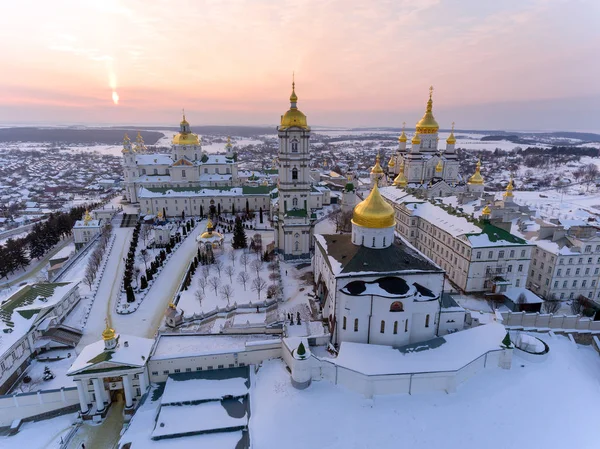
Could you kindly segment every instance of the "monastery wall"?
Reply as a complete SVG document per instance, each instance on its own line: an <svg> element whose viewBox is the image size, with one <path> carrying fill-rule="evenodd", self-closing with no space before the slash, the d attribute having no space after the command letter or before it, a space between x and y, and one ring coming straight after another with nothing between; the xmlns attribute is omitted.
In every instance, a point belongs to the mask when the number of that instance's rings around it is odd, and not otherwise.
<svg viewBox="0 0 600 449"><path fill-rule="evenodd" d="M74 387L49 390L42 390L35 392L0 396L0 427L10 426L13 421L17 419L23 419L54 411L79 404L78 389Z"/></svg>

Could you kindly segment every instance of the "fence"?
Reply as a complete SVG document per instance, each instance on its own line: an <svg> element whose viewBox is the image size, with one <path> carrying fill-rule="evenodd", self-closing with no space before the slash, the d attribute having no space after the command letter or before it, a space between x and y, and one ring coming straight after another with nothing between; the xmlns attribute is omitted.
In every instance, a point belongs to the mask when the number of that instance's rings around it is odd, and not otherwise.
<svg viewBox="0 0 600 449"><path fill-rule="evenodd" d="M182 323L178 326L190 325L188 324L201 324L213 318L233 318L236 314L247 310L248 312L259 308L259 311L269 311L270 308L278 303L279 299L272 299L268 301L266 300L261 302L253 303L251 301L247 304L238 304L236 303L222 308L216 307L212 310L205 313L194 314L184 318ZM254 323L255 326L264 327L264 325L274 324L280 320L272 320L270 323L267 318L264 324L256 325L258 324Z"/></svg>
<svg viewBox="0 0 600 449"><path fill-rule="evenodd" d="M600 333L600 322L580 315L559 315L521 312L502 312L503 324L510 329L518 329L544 331L555 330L569 332L579 332Z"/></svg>
<svg viewBox="0 0 600 449"><path fill-rule="evenodd" d="M93 238L82 247L75 255L75 256L66 261L62 268L55 274L53 278L53 282L57 282L61 280L63 275L77 262L79 261L99 238L101 234L96 234Z"/></svg>
<svg viewBox="0 0 600 449"><path fill-rule="evenodd" d="M34 392L0 396L0 427L9 426L16 419L23 419L44 414L79 404L78 392L76 387L65 388L49 390L42 390Z"/></svg>

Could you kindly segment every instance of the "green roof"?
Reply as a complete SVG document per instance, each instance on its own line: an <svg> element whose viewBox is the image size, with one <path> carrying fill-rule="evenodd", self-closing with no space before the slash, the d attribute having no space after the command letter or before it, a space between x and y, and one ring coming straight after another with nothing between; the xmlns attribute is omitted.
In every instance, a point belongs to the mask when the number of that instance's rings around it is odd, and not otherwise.
<svg viewBox="0 0 600 449"><path fill-rule="evenodd" d="M24 287L3 303L0 307L0 318L6 323L10 322L10 319L13 311L17 308L31 305L37 297L42 297L47 298L52 296L56 288L70 284L69 283L51 283L28 285ZM26 318L30 318L40 310L28 310L21 314Z"/></svg>
<svg viewBox="0 0 600 449"><path fill-rule="evenodd" d="M307 211L304 209L297 209L293 210L287 210L285 214L286 216L291 217L307 217Z"/></svg>
<svg viewBox="0 0 600 449"><path fill-rule="evenodd" d="M243 194L248 195L256 195L269 194L273 187L269 186L242 186L242 190Z"/></svg>
<svg viewBox="0 0 600 449"><path fill-rule="evenodd" d="M266 173L267 174L278 174L278 169L268 169L263 171Z"/></svg>
<svg viewBox="0 0 600 449"><path fill-rule="evenodd" d="M222 187L211 187L191 186L189 187L146 187L146 190L155 193L165 194L169 191L178 192L191 192L198 193L204 191L228 192L237 187L224 186ZM254 195L269 194L272 189L271 186L241 186L242 194L247 195Z"/></svg>
<svg viewBox="0 0 600 449"><path fill-rule="evenodd" d="M525 240L516 236L505 230L495 226L489 223L485 223L482 228L482 233L480 234L471 233L466 235L467 237L480 235L485 234L491 242L504 241L514 244L527 244L529 243Z"/></svg>

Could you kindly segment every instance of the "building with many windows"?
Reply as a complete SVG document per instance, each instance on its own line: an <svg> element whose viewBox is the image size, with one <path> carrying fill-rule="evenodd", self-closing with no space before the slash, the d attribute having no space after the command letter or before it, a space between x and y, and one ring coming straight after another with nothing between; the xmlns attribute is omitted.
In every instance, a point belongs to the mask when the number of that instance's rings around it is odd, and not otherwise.
<svg viewBox="0 0 600 449"><path fill-rule="evenodd" d="M383 197L393 206L396 213L396 231L413 245L445 270L448 278L457 288L465 292L503 293L508 287L524 287L526 284L533 245L503 229L493 225L486 219L477 224L463 216L451 213L427 200L417 198L396 187L388 187L381 190Z"/></svg>

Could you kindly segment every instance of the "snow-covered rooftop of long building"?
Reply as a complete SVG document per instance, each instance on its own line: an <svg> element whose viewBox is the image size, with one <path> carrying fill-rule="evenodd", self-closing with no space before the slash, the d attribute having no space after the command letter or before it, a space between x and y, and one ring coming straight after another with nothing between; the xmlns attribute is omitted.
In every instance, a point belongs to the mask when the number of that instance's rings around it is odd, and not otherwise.
<svg viewBox="0 0 600 449"><path fill-rule="evenodd" d="M197 356L222 353L227 353L244 351L248 343L260 341L264 344L274 343L275 344L280 342L280 338L262 334L244 335L176 335L161 334L159 337L153 353L152 358L157 360L165 358L171 358Z"/></svg>
<svg viewBox="0 0 600 449"><path fill-rule="evenodd" d="M205 196L209 197L222 196L230 196L234 197L244 195L270 195L271 191L271 186L258 186L254 187L250 186L234 187L193 187L141 187L138 192L138 196L142 198L178 197L192 197Z"/></svg>
<svg viewBox="0 0 600 449"><path fill-rule="evenodd" d="M247 379L240 377L221 379L216 379L180 378L177 376L170 376L167 381L161 400L162 405L168 404L212 400L221 399L226 396L241 397L248 393Z"/></svg>
<svg viewBox="0 0 600 449"><path fill-rule="evenodd" d="M501 343L506 334L504 326L495 322L490 324L451 334L418 344L396 349L390 346L364 344L348 342L341 343L339 355L333 362L338 365L368 375L400 374L451 371L458 370L479 357L490 351L501 349Z"/></svg>

